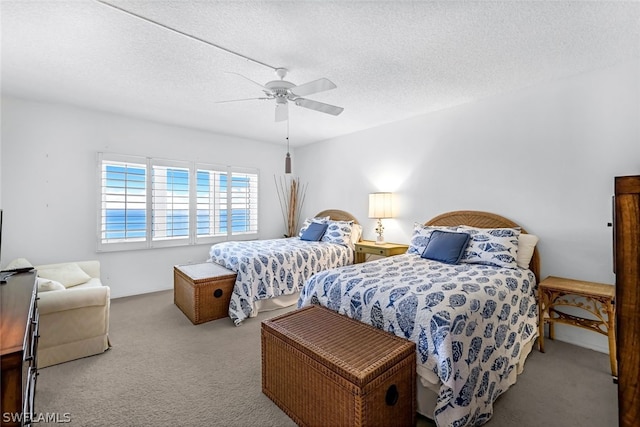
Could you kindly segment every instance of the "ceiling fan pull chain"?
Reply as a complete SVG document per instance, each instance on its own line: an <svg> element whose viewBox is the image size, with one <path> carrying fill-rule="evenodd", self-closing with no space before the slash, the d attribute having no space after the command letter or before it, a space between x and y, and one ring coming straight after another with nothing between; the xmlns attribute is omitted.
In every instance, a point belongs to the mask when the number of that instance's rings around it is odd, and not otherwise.
<svg viewBox="0 0 640 427"><path fill-rule="evenodd" d="M291 172L291 159L289 149L289 120L287 117L287 151L285 159L285 174L290 174Z"/></svg>

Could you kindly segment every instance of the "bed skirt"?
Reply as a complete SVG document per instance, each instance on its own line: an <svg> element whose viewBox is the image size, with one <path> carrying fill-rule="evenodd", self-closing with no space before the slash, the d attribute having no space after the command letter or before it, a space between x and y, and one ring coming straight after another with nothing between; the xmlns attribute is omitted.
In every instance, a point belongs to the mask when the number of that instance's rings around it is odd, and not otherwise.
<svg viewBox="0 0 640 427"><path fill-rule="evenodd" d="M289 307L293 305L297 304L299 297L299 292L294 292L296 293L286 295L282 295L275 298L263 299L255 301L253 307L250 317L255 317L259 312L268 311Z"/></svg>

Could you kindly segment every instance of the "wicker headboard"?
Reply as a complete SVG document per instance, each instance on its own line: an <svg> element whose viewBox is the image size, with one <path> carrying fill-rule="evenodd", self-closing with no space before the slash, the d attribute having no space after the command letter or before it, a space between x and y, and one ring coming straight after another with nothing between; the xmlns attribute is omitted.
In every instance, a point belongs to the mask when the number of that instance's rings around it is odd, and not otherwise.
<svg viewBox="0 0 640 427"><path fill-rule="evenodd" d="M315 217L322 217L329 216L331 220L338 221L349 221L353 220L355 224L360 224L355 217L346 211L334 209L325 210L318 213Z"/></svg>
<svg viewBox="0 0 640 427"><path fill-rule="evenodd" d="M435 217L425 223L428 226L451 226L464 225L481 228L520 227L522 233L527 233L527 231L515 222L496 214L479 211L452 211ZM530 268L534 274L538 283L540 280L540 261L538 252L536 247L530 262Z"/></svg>

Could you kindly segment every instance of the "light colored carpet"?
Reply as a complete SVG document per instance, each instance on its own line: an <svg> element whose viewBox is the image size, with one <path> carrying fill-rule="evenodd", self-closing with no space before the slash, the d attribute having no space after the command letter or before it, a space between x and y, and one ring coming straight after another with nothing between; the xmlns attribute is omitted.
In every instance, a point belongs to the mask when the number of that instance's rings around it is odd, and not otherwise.
<svg viewBox="0 0 640 427"><path fill-rule="evenodd" d="M110 336L113 348L103 354L42 369L37 383L36 412L61 419L70 418L72 426L252 426L296 426L271 400L261 393L260 324L262 320L278 315L292 308L264 313L236 328L228 318L194 326L173 303L173 291L166 291L112 300ZM517 384L496 401L494 418L485 425L489 427L537 427L541 425L552 427L597 427L617 425L617 389L610 378L607 355L567 344L549 340L545 342L546 354L533 351ZM435 425L429 420L420 416L417 425L421 427Z"/></svg>

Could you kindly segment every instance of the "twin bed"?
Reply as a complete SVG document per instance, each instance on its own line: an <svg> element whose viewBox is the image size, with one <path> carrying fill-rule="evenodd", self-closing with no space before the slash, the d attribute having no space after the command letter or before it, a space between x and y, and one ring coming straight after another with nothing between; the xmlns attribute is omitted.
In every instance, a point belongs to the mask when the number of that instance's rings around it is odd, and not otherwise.
<svg viewBox="0 0 640 427"><path fill-rule="evenodd" d="M331 224L336 230L319 241L307 241L298 237L264 240L242 241L232 241L215 244L210 248L209 261L217 263L237 273L236 281L229 305L229 315L236 325L240 325L245 319L256 316L258 312L290 306L297 303L300 289L307 279L314 274L327 269L353 264L355 256L354 243L360 239L361 229L357 220L350 213L340 210L332 209L319 212L314 218ZM302 227L308 226L309 218Z"/></svg>
<svg viewBox="0 0 640 427"><path fill-rule="evenodd" d="M457 211L441 215L422 225L416 224L409 249L405 254L353 265L353 247L327 245L324 252L318 247L322 242L304 242L299 246L300 239L278 239L264 243L246 242L258 245L255 251L260 261L250 260L247 252L225 257L212 247L212 259L238 272L238 280L229 311L236 324L255 313L266 301L270 306L284 299L286 306L297 302L299 307L316 304L415 342L417 354L417 412L434 419L439 426L475 426L483 424L491 418L494 400L514 383L536 340L538 328L537 285L539 278L539 259L535 244L537 240L517 224L499 215L475 211ZM472 237L461 262L448 264L421 256L434 230L468 233ZM326 216L328 212L339 221L358 222L344 211L325 211L316 216Z"/></svg>

